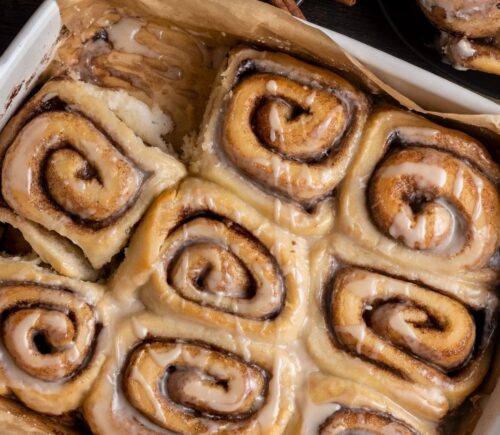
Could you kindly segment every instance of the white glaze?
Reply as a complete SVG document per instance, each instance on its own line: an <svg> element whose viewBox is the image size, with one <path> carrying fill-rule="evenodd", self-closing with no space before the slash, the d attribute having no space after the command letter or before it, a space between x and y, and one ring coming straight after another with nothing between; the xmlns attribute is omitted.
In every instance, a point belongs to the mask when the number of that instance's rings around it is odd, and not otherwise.
<svg viewBox="0 0 500 435"><path fill-rule="evenodd" d="M268 396L264 406L260 410L256 418L261 430L261 433L267 433L271 427L277 416L280 409L280 399L282 393L280 383L280 379L282 371L283 359L278 351L273 366L273 375L269 384Z"/></svg>
<svg viewBox="0 0 500 435"><path fill-rule="evenodd" d="M336 403L331 403L317 404L308 399L302 409L303 421L300 435L309 435L318 433L318 429L323 422L329 417L340 409L342 407Z"/></svg>
<svg viewBox="0 0 500 435"><path fill-rule="evenodd" d="M306 99L306 103L309 107L310 106L314 103L316 96L316 91L313 91Z"/></svg>
<svg viewBox="0 0 500 435"><path fill-rule="evenodd" d="M271 80L266 83L266 90L273 94L276 94L278 89L278 86L275 80Z"/></svg>
<svg viewBox="0 0 500 435"><path fill-rule="evenodd" d="M137 19L127 17L123 17L115 24L107 28L108 37L114 48L116 50L148 57L156 58L159 56L156 52L141 44L136 40L136 36L144 25L144 23Z"/></svg>
<svg viewBox="0 0 500 435"><path fill-rule="evenodd" d="M412 327L405 321L403 312L404 308L403 306L399 306L391 310L388 321L391 328L396 331L400 334L405 337L406 341L411 342L417 340L417 337Z"/></svg>
<svg viewBox="0 0 500 435"><path fill-rule="evenodd" d="M276 102L270 106L271 108L269 114L270 136L270 141L274 143L278 137L280 142L282 145L284 142L284 132Z"/></svg>
<svg viewBox="0 0 500 435"><path fill-rule="evenodd" d="M414 226L411 217L409 209L408 211L406 206L405 208L396 214L389 230L391 236L396 239L402 237L406 246L414 248L418 245L424 243L426 238L426 227L427 219L424 214L418 215L416 217L416 222Z"/></svg>
<svg viewBox="0 0 500 435"><path fill-rule="evenodd" d="M168 263L172 260L185 241L191 242L198 240L209 241L240 258L248 268L257 285L256 294L252 299L232 298L231 293L241 291L228 270L223 267L221 260L216 250L204 250L203 254L212 267L210 274L206 281L207 287L214 290L222 286L228 290L228 295L200 290L189 280L190 264L190 258L187 253L180 258L180 265L171 277L176 288L184 295L188 295L199 303L206 304L228 310L230 308L233 313L243 315L250 315L257 318L264 316L276 307L282 296L282 285L271 262L260 264L256 262L250 262L244 257L246 249L227 235L232 233L222 224L218 225L206 225L204 221L195 220L182 227L181 238L171 237L165 248L164 261ZM276 277L274 281L269 277Z"/></svg>
<svg viewBox="0 0 500 435"><path fill-rule="evenodd" d="M437 165L421 162L417 163L413 162L405 162L398 165L390 166L383 169L379 175L383 178L388 178L405 176L412 176L416 178L418 187L424 189L431 186L443 187L446 183L447 179L447 172L441 167Z"/></svg>
<svg viewBox="0 0 500 435"><path fill-rule="evenodd" d="M456 55L463 58L469 58L475 55L476 51L472 46L468 40L464 38L461 38L453 47L453 49Z"/></svg>
<svg viewBox="0 0 500 435"><path fill-rule="evenodd" d="M137 338L141 339L145 338L148 333L148 331L146 327L140 323L138 319L134 317L132 319L132 324L134 329L135 335L136 333Z"/></svg>
<svg viewBox="0 0 500 435"><path fill-rule="evenodd" d="M476 201L473 212L472 217L472 219L474 222L478 220L481 215L483 211L482 200L482 193L484 185L482 179L473 173L471 171L472 178L476 188Z"/></svg>
<svg viewBox="0 0 500 435"><path fill-rule="evenodd" d="M159 401L156 396L154 391L152 387L142 375L135 365L134 367L133 365L131 373L131 381L134 381L138 383L146 394L150 402L153 406L155 410L155 416L162 421L165 422L166 420L162 407Z"/></svg>
<svg viewBox="0 0 500 435"><path fill-rule="evenodd" d="M456 173L454 185L453 190L453 194L456 198L460 198L463 189L464 181L464 172L461 166L460 166L457 171Z"/></svg>

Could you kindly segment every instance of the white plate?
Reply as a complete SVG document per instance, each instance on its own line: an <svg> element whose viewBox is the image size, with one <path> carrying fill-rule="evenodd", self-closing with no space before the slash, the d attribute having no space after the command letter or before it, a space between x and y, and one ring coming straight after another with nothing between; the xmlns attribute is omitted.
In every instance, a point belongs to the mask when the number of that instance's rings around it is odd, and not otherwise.
<svg viewBox="0 0 500 435"><path fill-rule="evenodd" d="M490 100L438 76L346 36L319 26L312 25L325 33L350 53L356 57L383 80L427 110L462 113L500 114L500 105ZM0 59L0 130L31 90L50 59L58 40L61 28L61 21L56 0L46 0L27 23ZM500 435L500 389L497 385L474 432L475 435Z"/></svg>

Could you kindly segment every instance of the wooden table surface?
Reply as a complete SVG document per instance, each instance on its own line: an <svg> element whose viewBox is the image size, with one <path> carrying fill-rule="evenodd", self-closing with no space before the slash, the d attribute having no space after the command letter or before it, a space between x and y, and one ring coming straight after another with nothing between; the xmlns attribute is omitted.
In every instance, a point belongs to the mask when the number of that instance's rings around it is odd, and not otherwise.
<svg viewBox="0 0 500 435"><path fill-rule="evenodd" d="M359 0L356 6L350 7L339 4L332 0L304 0L302 7L303 12L310 21L352 37L422 67L427 66L401 42L391 28L380 10L377 0ZM0 0L1 5L0 24L0 54L2 53L27 20L43 0Z"/></svg>

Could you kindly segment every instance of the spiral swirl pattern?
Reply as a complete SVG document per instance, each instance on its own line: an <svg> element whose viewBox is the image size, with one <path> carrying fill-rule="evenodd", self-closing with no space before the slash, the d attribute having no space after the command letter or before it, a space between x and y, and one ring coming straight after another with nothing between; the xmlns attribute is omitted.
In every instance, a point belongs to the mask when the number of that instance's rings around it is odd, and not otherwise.
<svg viewBox="0 0 500 435"><path fill-rule="evenodd" d="M496 278L494 258L500 243L500 195L495 184L500 176L500 170L480 143L460 131L447 129L418 116L394 109L379 109L370 117L362 142L360 155L354 162L342 188L339 198L339 229L338 234L341 256L349 262L393 273L395 265L406 276L461 298L466 297L471 305L482 306L487 295L485 289L494 285ZM366 258L361 260L358 249L367 251ZM448 280L451 273L454 281Z"/></svg>
<svg viewBox="0 0 500 435"><path fill-rule="evenodd" d="M2 319L2 340L7 351L12 357L18 367L33 377L50 382L73 377L91 353L97 331L95 317L91 306L84 304L76 311L73 307L78 303L73 294L63 289L54 289L25 285L2 288L2 298L5 304L0 308L5 314Z"/></svg>
<svg viewBox="0 0 500 435"><path fill-rule="evenodd" d="M199 217L181 224L167 239L164 256L168 283L186 299L243 317L258 320L264 320L276 317L282 311L285 295L284 283L281 272L265 246L238 225L227 219L214 217L210 218Z"/></svg>
<svg viewBox="0 0 500 435"><path fill-rule="evenodd" d="M143 313L134 317L122 326L118 332L120 344L104 369L84 407L85 416L95 434L140 430L145 434L168 432L197 434L208 433L249 433L282 434L293 405L293 394L285 396L281 390L291 382L291 365L284 355L278 354L270 345L248 343L244 355L233 337L222 331L175 319Z"/></svg>
<svg viewBox="0 0 500 435"><path fill-rule="evenodd" d="M268 386L269 375L261 368L245 362L233 355L195 343L153 342L139 346L131 354L124 378L124 391L131 404L160 427L182 433L193 433L199 425L199 418L220 419L227 421L235 421L247 419L257 412L262 405ZM152 403L151 390L157 403Z"/></svg>
<svg viewBox="0 0 500 435"><path fill-rule="evenodd" d="M244 79L236 86L228 107L223 129L223 149L233 165L239 168L251 179L301 203L307 208L312 206L331 192L338 183L342 175L341 171L332 171L333 165L344 166L348 156L348 145L343 144L345 136L349 137L352 120L352 108L349 102L343 101L328 89L316 88L277 74L269 73L260 73Z"/></svg>
<svg viewBox="0 0 500 435"><path fill-rule="evenodd" d="M402 150L394 152L381 162L371 180L369 194L369 202L374 220L383 232L398 240L410 249L429 250L452 256L458 255L466 248L478 258L481 266L493 253L496 246L494 237L488 237L497 227L493 214L484 213L491 203L494 208L498 205L496 189L488 179L472 169L464 162L449 153L424 147L408 146Z"/></svg>
<svg viewBox="0 0 500 435"><path fill-rule="evenodd" d="M472 313L462 303L429 289L382 275L355 268L346 268L337 272L334 279L325 291L324 319L334 360L328 363L327 370L337 372L341 366L338 362L351 360L358 355L362 361L353 372L352 376L369 377L367 383L381 388L421 415L435 418L458 406L482 381L487 371L491 355L492 335L496 325L493 316L495 301L481 312ZM325 363L328 355L320 358Z"/></svg>
<svg viewBox="0 0 500 435"><path fill-rule="evenodd" d="M212 101L211 116L203 135L203 142L192 154L192 170L232 190L267 216L293 232L303 235L324 234L332 227L334 215L331 198L336 187L345 175L349 163L358 144L367 116L368 104L365 96L347 81L330 71L309 65L282 54L243 49L232 52L226 69Z"/></svg>
<svg viewBox="0 0 500 435"><path fill-rule="evenodd" d="M297 333L297 326L305 314L300 302L305 297L304 290L307 278L305 243L280 230L228 192L212 184L196 179L189 179L182 183L173 200L170 192L160 197L133 239L124 264L120 266L112 285L120 298L126 298L143 283L142 297L147 306L159 314L178 312L211 325L218 325L237 331L275 340L291 340Z"/></svg>
<svg viewBox="0 0 500 435"><path fill-rule="evenodd" d="M62 212L70 216L74 223L87 224L91 227L97 228L109 226L125 212L137 195L142 183L144 174L112 145L101 132L95 129L91 122L73 113L54 112L40 115L25 126L8 150L4 160L2 176L3 195L7 202L20 214L32 220L36 220L40 212L51 215L55 221ZM109 171L110 166L114 168L113 172ZM25 171L18 170L25 167Z"/></svg>
<svg viewBox="0 0 500 435"><path fill-rule="evenodd" d="M48 83L19 113L0 136L0 150L3 157L1 179L2 196L5 202L19 215L67 238L81 249L94 268L98 269L108 262L125 244L131 227L137 222L154 196L175 182L184 172L181 164L154 148L149 148L107 107L106 102L96 98L93 86L67 80Z"/></svg>
<svg viewBox="0 0 500 435"><path fill-rule="evenodd" d="M49 275L40 276L40 272L32 270L26 265L3 265L8 269L16 269L18 273L30 277L37 278L35 282L25 281L2 281L0 288L0 316L1 320L0 335L0 376L10 390L32 409L53 414L58 414L75 409L97 373L104 356L94 355L102 326L97 310L94 305L101 293L100 287L87 284L75 289L79 283Z"/></svg>

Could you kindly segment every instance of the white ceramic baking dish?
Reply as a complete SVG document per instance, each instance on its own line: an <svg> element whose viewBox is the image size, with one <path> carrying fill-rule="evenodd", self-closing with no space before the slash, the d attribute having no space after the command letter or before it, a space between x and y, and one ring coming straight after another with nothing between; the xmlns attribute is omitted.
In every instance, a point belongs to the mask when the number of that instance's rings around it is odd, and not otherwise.
<svg viewBox="0 0 500 435"><path fill-rule="evenodd" d="M362 62L383 80L427 110L460 113L500 114L500 105L492 101L442 78L383 52L339 33L313 25L325 33ZM24 27L0 59L0 129L4 126L8 119L31 90L50 59L58 40L61 28L61 21L56 0L46 0ZM482 416L473 435L500 435L500 384L489 399Z"/></svg>

